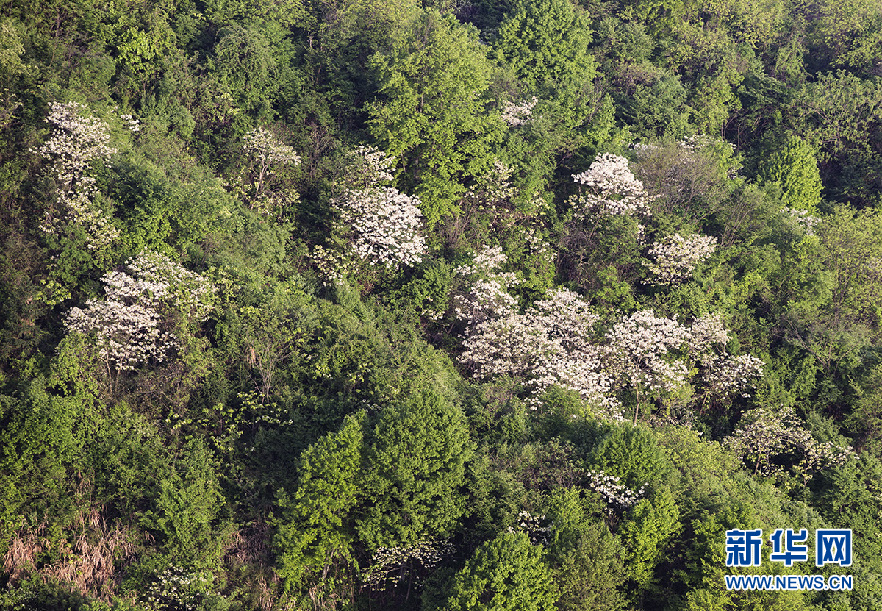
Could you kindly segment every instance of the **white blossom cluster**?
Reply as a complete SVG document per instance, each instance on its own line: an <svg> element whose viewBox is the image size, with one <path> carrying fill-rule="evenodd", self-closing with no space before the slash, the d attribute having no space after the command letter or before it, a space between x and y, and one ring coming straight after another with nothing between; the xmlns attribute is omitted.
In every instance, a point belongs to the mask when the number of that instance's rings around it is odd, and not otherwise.
<svg viewBox="0 0 882 611"><path fill-rule="evenodd" d="M657 316L650 310L642 310L625 317L608 331L606 338L609 347L608 358L608 365L615 373L617 377L622 378L633 387L645 387L652 391L659 390L674 390L685 382L688 368L684 358L672 356L672 352L685 348L689 345L692 338L689 328L681 325L674 320Z"/></svg>
<svg viewBox="0 0 882 611"><path fill-rule="evenodd" d="M503 252L501 247L493 247L485 246L480 252L474 255L472 265L463 265L457 266L454 271L455 274L464 277L480 274L498 274L497 270L501 268L507 261L507 257Z"/></svg>
<svg viewBox="0 0 882 611"><path fill-rule="evenodd" d="M190 271L160 253L145 251L135 258L129 260L125 266L129 273L113 272L104 277L113 276L117 278L126 274L134 282L152 292L152 301L157 307L160 303L157 299L161 299L194 320L203 321L207 319L213 307L215 288L205 277ZM120 298L111 290L109 280L105 280L108 299Z"/></svg>
<svg viewBox="0 0 882 611"><path fill-rule="evenodd" d="M757 378L762 377L765 363L761 360L749 354L743 354L738 356L725 355L713 360L703 374L703 378L710 391L719 396L725 396L740 390L744 398L751 396L744 390Z"/></svg>
<svg viewBox="0 0 882 611"><path fill-rule="evenodd" d="M655 281L659 284L668 285L687 280L692 274L697 264L711 256L716 248L717 241L716 237L699 235L685 236L674 234L653 245L649 253L656 261L648 267L655 276Z"/></svg>
<svg viewBox="0 0 882 611"><path fill-rule="evenodd" d="M550 537L552 529L552 525L546 522L546 515L535 515L525 510L521 510L518 515L517 522L517 529L527 533L533 545L546 544ZM511 533L516 531L515 527L510 526L507 531Z"/></svg>
<svg viewBox="0 0 882 611"><path fill-rule="evenodd" d="M271 173L272 166L292 164L296 166L301 164L301 158L297 155L292 147L283 143L274 135L263 127L258 127L245 134L244 139L243 151L247 154L252 172L250 179L253 189L250 195L250 208L266 214L298 200L297 193L265 193L263 187L267 178Z"/></svg>
<svg viewBox="0 0 882 611"><path fill-rule="evenodd" d="M156 581L150 584L142 595L141 601L147 604L150 610L161 611L173 609L184 611L195 611L203 607L202 603L203 595L214 580L202 572L195 574L190 573L179 567L172 566L159 575Z"/></svg>
<svg viewBox="0 0 882 611"><path fill-rule="evenodd" d="M151 360L162 363L170 350L177 346L177 340L172 333L162 328L164 320L163 309L171 307L196 320L205 320L210 312L214 290L205 278L187 270L160 254L147 252L127 262L124 271L111 271L102 278L106 299L88 301L84 309L73 307L66 317L65 324L69 332L76 332L95 337L100 354L115 371L130 371Z"/></svg>
<svg viewBox="0 0 882 611"><path fill-rule="evenodd" d="M125 125L130 131L135 132L140 132L140 122L136 119L130 114L121 114L120 117Z"/></svg>
<svg viewBox="0 0 882 611"><path fill-rule="evenodd" d="M321 274L327 280L323 280L323 285L328 286L329 284L338 285L342 283L347 274L351 271L352 265L346 254L336 249L326 248L321 245L314 245L311 258Z"/></svg>
<svg viewBox="0 0 882 611"><path fill-rule="evenodd" d="M556 256L555 249L546 241L542 237L535 227L525 227L523 230L529 249L530 253L538 255L548 264L554 264Z"/></svg>
<svg viewBox="0 0 882 611"><path fill-rule="evenodd" d="M781 213L788 217L808 235L815 235L814 231L816 226L820 223L820 218L812 215L807 210L803 210L786 207L782 209Z"/></svg>
<svg viewBox="0 0 882 611"><path fill-rule="evenodd" d="M156 310L135 303L127 304L120 300L88 300L85 309L75 307L70 310L65 321L68 332L76 332L95 337L100 354L110 366L119 371L129 371L150 360L162 362L170 349L176 346L175 338L169 332L160 330L162 318Z"/></svg>
<svg viewBox="0 0 882 611"><path fill-rule="evenodd" d="M572 176L575 182L588 187L587 191L581 193L570 200L578 216L583 218L590 213L601 213L613 215L642 216L652 216L648 205L651 200L642 183L630 170L627 158L607 153L597 157L588 170Z"/></svg>
<svg viewBox="0 0 882 611"><path fill-rule="evenodd" d="M284 144L277 139L273 134L263 127L257 127L247 133L244 137L245 143L242 148L247 154L257 160L263 167L267 168L274 164L290 164L299 165L301 160L292 147Z"/></svg>
<svg viewBox="0 0 882 611"><path fill-rule="evenodd" d="M454 288L452 298L453 315L459 321L467 323L471 332L479 324L485 321L499 318L513 314L517 305L516 299L508 293L507 289L519 283L516 276L509 272L500 272L499 270L508 260L501 247L485 247L474 256L472 265L459 265L454 270L454 275L457 279L457 284Z"/></svg>
<svg viewBox="0 0 882 611"><path fill-rule="evenodd" d="M798 467L806 475L819 470L843 464L853 452L851 446L840 447L830 442L818 442L804 426L791 407L775 411L763 406L742 418L742 424L725 442L728 447L754 467L754 471L767 476L782 472L781 467L772 463L772 458L781 455L801 455L802 459Z"/></svg>
<svg viewBox="0 0 882 611"><path fill-rule="evenodd" d="M61 103L53 102L47 121L53 125L52 135L37 151L42 157L53 161L58 192L57 202L61 211L61 217L56 217L50 210L40 228L47 233L56 233L68 224L79 225L85 229L88 241L87 246L93 250L109 245L118 235L118 231L105 217L92 201L98 193L95 179L87 175L93 161L107 159L117 151L109 146L110 136L107 124L100 119L89 115L87 107L76 102Z"/></svg>
<svg viewBox="0 0 882 611"><path fill-rule="evenodd" d="M454 547L450 542L436 539L424 539L411 546L391 547L381 547L373 555L371 566L367 569L362 578L364 583L382 591L391 583L400 584L412 569L415 562L425 569L430 569L438 565L443 559L454 551Z"/></svg>
<svg viewBox="0 0 882 611"><path fill-rule="evenodd" d="M512 127L522 125L528 122L534 108L538 102L538 98L535 96L528 100L524 100L519 103L508 101L505 102L502 114L502 118L505 123Z"/></svg>
<svg viewBox="0 0 882 611"><path fill-rule="evenodd" d="M475 377L482 378L505 375L525 377L534 399L550 386L555 384L578 392L586 400L613 413L618 404L610 395L613 380L603 368L605 350L590 342L592 328L599 318L588 310L588 304L571 291L559 288L548 300L538 301L525 315L513 312L503 316L488 319L478 324L463 343L465 349L459 358L471 368Z"/></svg>
<svg viewBox="0 0 882 611"><path fill-rule="evenodd" d="M587 472L588 481L586 483L587 487L600 494L606 503L616 507L621 510L632 507L636 502L642 498L645 493L646 483L637 492L630 489L621 483L621 478L617 476L609 475L601 471L592 470Z"/></svg>
<svg viewBox="0 0 882 611"><path fill-rule="evenodd" d="M720 315L715 313L708 313L695 318L689 328L690 340L690 349L702 362L706 361L708 356L713 354L712 350L716 346L724 346L730 339L729 331L725 326Z"/></svg>
<svg viewBox="0 0 882 611"><path fill-rule="evenodd" d="M650 310L639 311L623 317L601 336L594 330L599 318L577 294L566 289L558 289L547 299L538 301L524 313L516 312L514 299L509 296L501 282L495 282L485 293L471 292L455 295L456 315L467 321L469 316L479 321L468 326L459 360L479 379L506 376L522 378L531 395L527 402L536 410L543 392L553 385L576 391L604 417L621 421L621 405L615 395L616 389L629 386L639 392L676 391L698 370L710 394L724 397L738 390L743 393L762 373L764 362L748 354L734 357L724 351L731 336L718 314L704 314L685 326L672 319L657 316ZM461 266L456 272L467 276L494 270L506 260L500 249L485 249L471 265Z"/></svg>
<svg viewBox="0 0 882 611"><path fill-rule="evenodd" d="M410 266L420 262L427 249L425 239L420 232L422 218L417 197L405 195L394 188L382 184L390 179L394 159L371 147L361 147L349 153L349 166L338 187L338 194L330 203L339 216L331 232L344 238L355 257L374 265L381 265L389 269L398 269L401 265ZM350 264L345 254L334 253L325 248L317 247L313 255L317 265L333 282L339 282L345 274L344 270L356 266Z"/></svg>
<svg viewBox="0 0 882 611"><path fill-rule="evenodd" d="M358 257L373 264L380 264L390 269L397 269L400 265L411 266L420 262L426 251L426 242L420 231L422 215L419 209L419 198L398 192L396 188L376 186L357 190L346 190L342 196L331 202L340 212L341 222L352 229L354 233L353 248Z"/></svg>

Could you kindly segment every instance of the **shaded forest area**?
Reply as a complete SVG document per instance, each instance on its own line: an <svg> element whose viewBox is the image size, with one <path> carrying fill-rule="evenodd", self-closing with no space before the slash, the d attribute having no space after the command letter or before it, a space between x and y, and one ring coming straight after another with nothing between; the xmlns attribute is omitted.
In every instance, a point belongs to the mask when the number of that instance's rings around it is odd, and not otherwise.
<svg viewBox="0 0 882 611"><path fill-rule="evenodd" d="M0 0L0 608L53 611L423 610L868 611L882 609L882 4L873 0L182 0ZM853 566L775 563L766 538L761 567L726 567L727 529L790 529L852 528ZM854 590L803 592L726 590L724 574L854 575Z"/></svg>

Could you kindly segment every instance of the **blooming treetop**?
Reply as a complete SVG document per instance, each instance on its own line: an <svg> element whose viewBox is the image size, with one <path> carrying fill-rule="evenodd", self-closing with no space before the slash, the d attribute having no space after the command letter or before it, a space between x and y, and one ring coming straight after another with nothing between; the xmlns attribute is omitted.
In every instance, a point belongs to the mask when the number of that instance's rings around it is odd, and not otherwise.
<svg viewBox="0 0 882 611"><path fill-rule="evenodd" d="M611 378L603 369L603 349L590 343L591 329L599 317L588 311L588 304L568 289L558 289L546 300L538 302L524 314L511 312L497 318L491 318L479 323L463 343L465 349L459 359L472 368L475 377L482 378L499 375L526 376L534 398L553 384L579 392L583 398L602 408L613 410L617 402L610 396Z"/></svg>
<svg viewBox="0 0 882 611"><path fill-rule="evenodd" d="M803 455L800 467L807 479L811 473L821 469L843 464L853 452L851 447L839 447L830 442L818 442L804 426L794 411L792 407L773 410L767 407L762 407L745 414L737 430L725 440L725 445L754 466L755 472L765 475L771 475L781 472L781 467L773 464L770 459L776 455L789 454Z"/></svg>
<svg viewBox="0 0 882 611"><path fill-rule="evenodd" d="M629 168L627 158L607 153L597 156L587 171L572 175L575 182L588 188L570 200L578 216L583 217L590 213L601 213L614 215L651 216L648 204L651 198L647 193L641 181L636 178Z"/></svg>
<svg viewBox="0 0 882 611"><path fill-rule="evenodd" d="M650 271L654 274L656 283L664 285L674 284L688 279L692 274L697 264L711 256L716 248L717 241L715 237L699 235L685 236L674 234L653 245L649 253L656 261L650 265Z"/></svg>
<svg viewBox="0 0 882 611"><path fill-rule="evenodd" d="M419 208L419 199L415 196L408 196L391 187L374 187L360 190L348 190L336 202L340 209L341 221L353 229L355 236L352 247L359 258L373 264L380 264L390 269L397 269L400 265L411 266L421 261L426 249L425 239L419 232L422 218Z"/></svg>
<svg viewBox="0 0 882 611"><path fill-rule="evenodd" d="M507 292L508 288L517 284L518 280L514 274L509 272L505 273L498 270L508 261L501 247L485 247L474 256L472 265L460 265L453 270L458 283L453 292L452 302L454 318L466 324L470 330L476 325L489 319L500 318L514 313L517 300Z"/></svg>
<svg viewBox="0 0 882 611"><path fill-rule="evenodd" d="M762 372L763 362L751 355L731 356L724 351L730 336L718 315L710 314L696 318L689 326L646 310L624 316L603 335L598 334L595 327L600 317L591 312L587 302L568 289L557 289L545 300L538 301L522 315L512 306L497 315L486 307L480 314L486 318L468 329L460 360L471 369L475 377L483 379L504 375L524 377L535 409L540 394L553 384L576 391L601 414L613 419L621 419L620 406L614 390L623 386L650 393L672 391L684 385L694 366L698 366L708 393L723 397L737 391L743 393ZM479 260L497 260L492 251Z"/></svg>
<svg viewBox="0 0 882 611"><path fill-rule="evenodd" d="M292 147L285 144L269 131L263 127L258 127L245 134L243 149L249 159L251 168L256 168L256 177L252 173L251 180L254 189L251 204L251 208L267 213L279 204L280 199L279 194L263 194L263 187L266 179L272 167L282 165L300 165L301 160ZM287 199L291 201L291 194Z"/></svg>
<svg viewBox="0 0 882 611"><path fill-rule="evenodd" d="M671 319L656 316L650 309L633 313L614 325L606 335L606 339L610 348L608 366L628 384L636 388L645 387L652 391L659 390L673 390L684 383L688 368L684 359L672 357L671 352L686 347L691 338L688 329Z"/></svg>
<svg viewBox="0 0 882 611"><path fill-rule="evenodd" d="M599 494L609 506L608 510L612 513L614 507L623 510L629 508L638 502L638 500L644 496L648 483L644 484L639 490L635 491L631 490L621 483L621 478L617 476L607 474L602 471L589 470L587 474L588 477L587 486Z"/></svg>
<svg viewBox="0 0 882 611"><path fill-rule="evenodd" d="M87 107L76 102L61 103L53 101L47 121L53 125L52 136L36 151L44 158L54 161L55 178L58 189L58 216L50 209L40 228L47 233L57 233L69 224L79 225L85 229L88 247L93 250L109 245L118 235L118 231L105 217L93 202L98 193L95 179L87 175L94 161L107 159L117 151L109 146L110 137L109 128L103 120L89 115Z"/></svg>
<svg viewBox="0 0 882 611"><path fill-rule="evenodd" d="M347 170L341 180L344 188L353 189L365 189L390 182L393 178L392 172L395 166L396 158L375 147L369 146L360 146L347 153Z"/></svg>
<svg viewBox="0 0 882 611"><path fill-rule="evenodd" d="M509 101L505 102L504 108L502 114L502 118L505 123L513 127L522 125L529 122L533 109L538 102L538 98L535 96L528 100L524 100L519 103Z"/></svg>
<svg viewBox="0 0 882 611"><path fill-rule="evenodd" d="M65 324L69 332L76 332L95 337L101 354L110 368L120 371L129 371L151 360L163 362L169 351L177 346L177 340L171 332L163 328L167 309L172 308L199 321L206 319L212 307L213 288L205 278L186 269L159 253L146 252L128 261L123 271L111 271L102 278L106 299L88 301L84 309L73 307L66 317Z"/></svg>
<svg viewBox="0 0 882 611"><path fill-rule="evenodd" d="M423 218L419 208L420 200L415 196L409 196L383 184L392 178L391 171L395 160L374 147L360 147L349 153L349 165L338 185L337 194L330 203L339 216L332 229L332 233L347 242L349 253L341 253L317 246L314 256L317 265L332 280L341 281L346 269L355 267L347 255L352 254L371 265L381 265L391 270L419 263L428 248L420 230Z"/></svg>
<svg viewBox="0 0 882 611"><path fill-rule="evenodd" d="M260 162L265 171L271 164L290 164L299 165L301 160L292 147L282 143L271 133L263 127L258 127L244 135L245 142L243 150Z"/></svg>

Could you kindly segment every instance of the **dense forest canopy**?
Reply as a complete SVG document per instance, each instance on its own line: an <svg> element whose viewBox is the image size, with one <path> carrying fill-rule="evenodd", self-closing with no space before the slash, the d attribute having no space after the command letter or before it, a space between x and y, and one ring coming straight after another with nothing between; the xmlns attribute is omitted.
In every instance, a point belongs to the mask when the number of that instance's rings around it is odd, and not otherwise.
<svg viewBox="0 0 882 611"><path fill-rule="evenodd" d="M0 608L57 611L358 609L419 610L869 611L882 609L882 3L867 0L0 0ZM845 591L728 590L725 575L852 576L854 587ZM818 529L852 529L854 562L848 567L813 562ZM727 566L727 532L762 529L758 566ZM771 557L778 529L807 530L810 559L786 564Z"/></svg>

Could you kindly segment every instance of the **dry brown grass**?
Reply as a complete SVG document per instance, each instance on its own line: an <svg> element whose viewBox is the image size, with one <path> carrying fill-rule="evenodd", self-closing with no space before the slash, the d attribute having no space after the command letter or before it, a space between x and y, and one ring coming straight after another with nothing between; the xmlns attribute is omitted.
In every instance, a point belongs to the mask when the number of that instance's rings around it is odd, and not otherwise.
<svg viewBox="0 0 882 611"><path fill-rule="evenodd" d="M115 593L116 583L114 579L118 562L124 562L135 554L136 547L127 528L118 525L110 526L105 521L101 509L93 507L78 514L68 537L60 540L54 556L62 559L37 568L37 558L52 550L52 542L47 536L45 523L32 530L23 529L13 539L4 558L3 568L13 582L35 573L46 581L65 582L82 594L107 599Z"/></svg>
<svg viewBox="0 0 882 611"><path fill-rule="evenodd" d="M225 550L225 561L231 573L236 575L241 581L251 584L250 601L254 607L262 611L281 611L295 608L284 604L279 600L280 590L280 581L272 565L273 561L270 546L271 528L265 521L259 520L246 528L235 531L231 536Z"/></svg>

